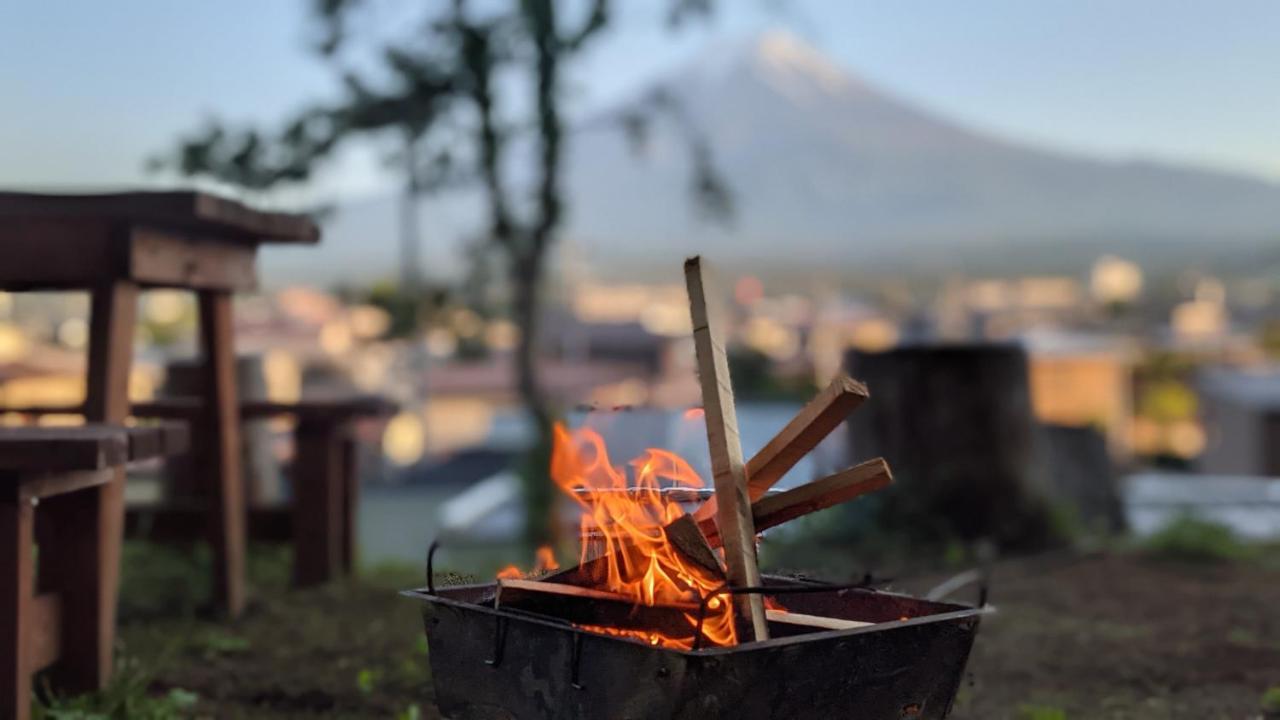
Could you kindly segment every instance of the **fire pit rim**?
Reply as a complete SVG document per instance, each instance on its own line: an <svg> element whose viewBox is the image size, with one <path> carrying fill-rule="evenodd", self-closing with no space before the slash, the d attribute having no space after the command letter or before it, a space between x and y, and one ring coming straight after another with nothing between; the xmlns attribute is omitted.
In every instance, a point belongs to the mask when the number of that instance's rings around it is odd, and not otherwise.
<svg viewBox="0 0 1280 720"><path fill-rule="evenodd" d="M629 639L607 635L580 628L568 623L560 623L527 614L514 615L481 603L460 600L429 592L426 587L399 591L401 595L424 602L435 602L450 606L480 611L495 618L516 619L601 640L623 643L665 653L675 653L690 657L711 657L758 649L774 649L824 639L852 636L938 622L945 622L973 617L977 618L995 611L991 606L976 607L958 603L930 601L934 604L955 608L949 611L878 623L856 628L819 631L761 641L748 641L729 647L710 647L693 650L652 646ZM894 596L919 601L920 599L906 594L868 588L849 590L834 590L838 593L854 592ZM496 589L496 582L454 585L439 589L453 591ZM765 580L787 580L776 576L765 576Z"/></svg>

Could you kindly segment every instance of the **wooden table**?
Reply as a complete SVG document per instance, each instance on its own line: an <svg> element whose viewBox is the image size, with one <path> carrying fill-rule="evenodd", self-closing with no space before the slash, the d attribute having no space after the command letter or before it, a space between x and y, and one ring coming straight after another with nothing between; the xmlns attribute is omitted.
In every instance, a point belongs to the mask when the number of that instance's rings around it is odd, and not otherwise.
<svg viewBox="0 0 1280 720"><path fill-rule="evenodd" d="M244 506L239 464L239 433L232 325L232 292L255 289L257 247L267 243L314 244L320 236L316 225L306 217L256 211L238 203L198 192L140 192L102 195L48 195L0 192L0 291L86 290L92 295L85 414L89 422L122 423L129 413L128 382L132 360L138 293L142 288L192 289L198 296L201 352L204 358L204 428L195 450L200 454L205 488L217 506L216 519L207 530L216 563L216 602L231 616L239 615L244 605ZM93 609L101 633L113 626L124 513L123 470L116 470L114 480L95 490L103 494L100 542L96 567L108 575ZM109 655L96 671L100 683L109 676Z"/></svg>
<svg viewBox="0 0 1280 720"><path fill-rule="evenodd" d="M184 452L188 436L185 424L131 428L94 425L56 428L30 427L0 429L0 717L26 719L30 711L33 674L49 665L60 690L78 692L99 688L109 667L114 640L114 618L102 617L102 600L117 576L101 562L105 540L103 503L111 496L102 490L118 482L118 470L129 462Z"/></svg>

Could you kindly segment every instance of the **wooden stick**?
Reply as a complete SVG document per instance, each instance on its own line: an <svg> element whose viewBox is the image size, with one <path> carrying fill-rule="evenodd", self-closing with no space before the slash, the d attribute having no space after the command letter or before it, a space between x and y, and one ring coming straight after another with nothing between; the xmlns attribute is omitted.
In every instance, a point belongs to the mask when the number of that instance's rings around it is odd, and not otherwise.
<svg viewBox="0 0 1280 720"><path fill-rule="evenodd" d="M503 595L517 595L522 592L557 596L567 599L634 605L635 601L631 598L620 594L566 584L518 579L500 579L495 597L495 608L501 607ZM769 621L827 630L843 630L869 626L873 623L777 610L766 610L766 616ZM655 606L655 610L675 610L686 612L699 609L695 603L675 603Z"/></svg>
<svg viewBox="0 0 1280 720"><path fill-rule="evenodd" d="M873 625L874 623L819 616L775 610L767 610L768 621L828 630L840 630L853 629Z"/></svg>
<svg viewBox="0 0 1280 720"><path fill-rule="evenodd" d="M842 373L801 409L799 413L747 463L748 491L752 502L760 498L868 397L868 391L864 385ZM695 512L695 517L699 522L716 517L716 498L712 498Z"/></svg>
<svg viewBox="0 0 1280 720"><path fill-rule="evenodd" d="M682 555L723 580L726 576L726 572L704 534L690 515L686 514L668 524L663 529L667 541L677 549Z"/></svg>
<svg viewBox="0 0 1280 720"><path fill-rule="evenodd" d="M699 256L686 260L684 268L689 298L696 354L717 504L716 518L725 550L728 582L736 586L759 586L760 578L755 551L755 537L733 395L722 334L707 303L706 281ZM745 635L757 641L768 640L768 631L762 598L751 594L745 601L734 604Z"/></svg>
<svg viewBox="0 0 1280 720"><path fill-rule="evenodd" d="M892 483L893 478L887 463L881 458L875 458L834 474L780 493L766 496L752 504L753 523L757 532L778 526L796 518L838 505L883 488ZM712 521L698 524L710 545L715 548L720 541Z"/></svg>

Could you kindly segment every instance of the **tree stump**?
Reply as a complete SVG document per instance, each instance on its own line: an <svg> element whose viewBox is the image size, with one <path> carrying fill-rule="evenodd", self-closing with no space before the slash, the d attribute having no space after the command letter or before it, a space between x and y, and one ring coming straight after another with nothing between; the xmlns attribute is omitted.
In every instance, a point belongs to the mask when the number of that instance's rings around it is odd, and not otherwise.
<svg viewBox="0 0 1280 720"><path fill-rule="evenodd" d="M850 374L867 385L871 396L862 409L850 417L850 447L856 461L883 456L894 469L895 486L885 492L877 512L879 529L902 534L913 544L941 546L958 541L968 544L987 539L1003 550L1026 551L1050 546L1056 534L1048 504L1033 478L1036 471L1034 429L1029 393L1027 359L1021 347L1010 344L942 344L904 347L881 353L851 352L846 359Z"/></svg>

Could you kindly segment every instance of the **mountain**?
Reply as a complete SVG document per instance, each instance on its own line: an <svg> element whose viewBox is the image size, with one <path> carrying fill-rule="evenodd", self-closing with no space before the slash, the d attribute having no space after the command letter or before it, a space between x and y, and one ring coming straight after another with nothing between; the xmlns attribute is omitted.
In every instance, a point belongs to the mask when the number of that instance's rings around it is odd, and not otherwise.
<svg viewBox="0 0 1280 720"><path fill-rule="evenodd" d="M674 99L674 112L650 126L643 152L637 154L617 126L597 119L584 123L569 145L567 239L600 273L614 275L670 270L674 259L698 250L743 268L804 273L818 267L832 272L955 269L958 263L1026 270L1068 264L1077 268L1102 252L1118 252L1154 262L1189 262L1206 257L1206 242L1252 264L1280 239L1280 185L1245 176L1159 163L1106 161L1024 145L963 127L858 78L788 33L768 33L747 44L711 53L639 92L641 98L659 90ZM729 184L735 205L728 227L706 222L690 199L689 128L709 140L713 165ZM424 216L424 227L448 231ZM394 249L394 232L384 239Z"/></svg>
<svg viewBox="0 0 1280 720"><path fill-rule="evenodd" d="M626 143L600 132L576 144L573 167L574 236L606 258L695 249L757 261L816 261L845 264L901 261L913 252L944 248L954 251L1121 246L1139 251L1184 243L1280 240L1280 186L1252 178L1148 162L1106 162L1025 146L966 129L854 77L790 35L766 34L744 50L691 67L661 84L684 108L692 124L711 138L714 163L733 186L737 215L730 231L717 231L697 222L688 199L688 159L677 128L669 123L652 137L650 157L628 163Z"/></svg>

